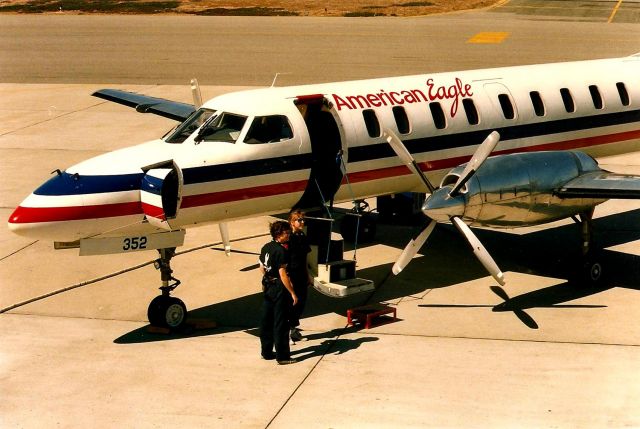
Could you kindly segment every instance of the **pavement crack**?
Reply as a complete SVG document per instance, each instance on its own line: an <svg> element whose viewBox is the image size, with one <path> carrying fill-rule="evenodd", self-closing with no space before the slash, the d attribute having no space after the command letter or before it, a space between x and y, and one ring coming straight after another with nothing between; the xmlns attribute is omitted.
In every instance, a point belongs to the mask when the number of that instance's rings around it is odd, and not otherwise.
<svg viewBox="0 0 640 429"><path fill-rule="evenodd" d="M16 254L38 242L40 240L36 240L24 246L19 249L12 252L7 255L0 258L0 262Z"/></svg>

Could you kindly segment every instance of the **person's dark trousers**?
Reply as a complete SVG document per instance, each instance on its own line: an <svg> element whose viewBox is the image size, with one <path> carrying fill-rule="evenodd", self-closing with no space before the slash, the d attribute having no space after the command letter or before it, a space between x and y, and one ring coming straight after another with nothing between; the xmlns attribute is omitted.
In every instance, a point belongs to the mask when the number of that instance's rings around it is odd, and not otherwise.
<svg viewBox="0 0 640 429"><path fill-rule="evenodd" d="M308 287L307 283L308 279L306 273L299 276L292 276L291 279L295 292L298 298L298 302L295 306L291 305L290 307L289 322L289 328L295 328L300 325L300 319L304 310L307 299L308 291Z"/></svg>
<svg viewBox="0 0 640 429"><path fill-rule="evenodd" d="M288 296L283 286L275 285L267 288L263 295L264 296L260 338L261 340L261 352L263 357L271 355L275 345L276 357L277 361L281 361L290 359L288 316L289 302Z"/></svg>

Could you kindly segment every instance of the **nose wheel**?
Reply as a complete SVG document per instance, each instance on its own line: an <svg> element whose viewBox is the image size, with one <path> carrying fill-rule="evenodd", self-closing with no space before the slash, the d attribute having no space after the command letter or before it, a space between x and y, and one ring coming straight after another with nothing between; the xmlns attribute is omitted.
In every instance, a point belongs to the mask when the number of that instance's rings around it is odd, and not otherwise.
<svg viewBox="0 0 640 429"><path fill-rule="evenodd" d="M186 320L186 316L187 312L186 307L183 301L175 297L160 295L152 300L149 306L147 315L150 324L154 326L165 327L172 329L178 329L182 327Z"/></svg>
<svg viewBox="0 0 640 429"><path fill-rule="evenodd" d="M180 281L171 275L173 271L170 266L170 260L175 254L175 247L168 249L159 249L160 257L155 263L155 267L160 270L162 285L160 288L162 294L154 298L149 305L147 314L150 324L154 326L168 328L174 330L180 329L186 323L187 311L186 306L183 301L175 297L170 296L171 292L180 285Z"/></svg>

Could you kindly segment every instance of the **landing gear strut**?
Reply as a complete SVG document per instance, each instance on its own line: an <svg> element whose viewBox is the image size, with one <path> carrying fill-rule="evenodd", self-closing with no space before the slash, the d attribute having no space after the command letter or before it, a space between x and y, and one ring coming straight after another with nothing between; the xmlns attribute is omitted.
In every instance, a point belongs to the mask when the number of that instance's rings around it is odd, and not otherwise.
<svg viewBox="0 0 640 429"><path fill-rule="evenodd" d="M346 213L341 222L340 227L340 232L344 239L353 242L371 242L375 237L377 227L376 220L368 209L369 209L369 204L363 200L356 200L350 212Z"/></svg>
<svg viewBox="0 0 640 429"><path fill-rule="evenodd" d="M580 280L594 286L598 284L602 278L602 265L597 259L597 252L591 249L592 234L593 224L592 220L594 209L589 210L591 211L581 213L579 221L582 231L582 239L583 243L582 250L582 267L580 275Z"/></svg>
<svg viewBox="0 0 640 429"><path fill-rule="evenodd" d="M172 270L170 266L170 261L175 254L175 248L170 248L166 249L158 249L160 257L155 263L155 267L160 270L162 285L159 289L162 291L162 294L154 298L149 305L147 314L150 324L154 326L165 327L175 330L181 328L186 321L187 310L184 302L177 298L169 295L173 290L180 285L180 281L172 276Z"/></svg>

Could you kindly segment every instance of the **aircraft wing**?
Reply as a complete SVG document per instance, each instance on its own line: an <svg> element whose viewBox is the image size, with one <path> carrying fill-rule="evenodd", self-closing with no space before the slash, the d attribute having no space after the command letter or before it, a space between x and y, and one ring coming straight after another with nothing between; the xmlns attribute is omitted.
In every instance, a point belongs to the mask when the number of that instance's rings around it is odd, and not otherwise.
<svg viewBox="0 0 640 429"><path fill-rule="evenodd" d="M113 89L102 89L92 93L93 96L134 108L141 113L151 113L181 122L187 119L196 109L193 105L134 93L126 91Z"/></svg>
<svg viewBox="0 0 640 429"><path fill-rule="evenodd" d="M581 198L626 199L640 199L640 176L619 174L602 170L583 174L568 182L554 193L562 198Z"/></svg>

